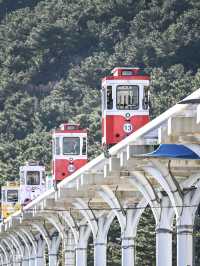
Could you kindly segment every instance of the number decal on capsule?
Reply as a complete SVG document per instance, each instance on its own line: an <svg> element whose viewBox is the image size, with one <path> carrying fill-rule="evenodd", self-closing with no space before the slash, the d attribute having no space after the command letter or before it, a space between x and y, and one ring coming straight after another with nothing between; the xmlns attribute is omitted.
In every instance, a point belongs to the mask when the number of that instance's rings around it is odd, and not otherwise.
<svg viewBox="0 0 200 266"><path fill-rule="evenodd" d="M125 133L129 133L133 131L133 127L132 124L128 123L126 123L125 125L124 123L123 129Z"/></svg>

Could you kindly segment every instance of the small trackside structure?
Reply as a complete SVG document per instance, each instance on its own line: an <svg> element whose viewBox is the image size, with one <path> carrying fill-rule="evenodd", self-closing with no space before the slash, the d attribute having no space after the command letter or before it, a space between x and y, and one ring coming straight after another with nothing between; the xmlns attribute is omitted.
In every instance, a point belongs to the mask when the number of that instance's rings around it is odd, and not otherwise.
<svg viewBox="0 0 200 266"><path fill-rule="evenodd" d="M145 73L139 68L117 67L112 70L112 76L107 76L102 79L102 141L103 145L110 146L117 143L149 122L149 92L150 76Z"/></svg>
<svg viewBox="0 0 200 266"><path fill-rule="evenodd" d="M56 183L62 180L70 175L87 163L87 130L81 128L79 124L70 124L64 123L66 124L61 124L59 128L53 131L53 157L52 166L53 178Z"/></svg>
<svg viewBox="0 0 200 266"><path fill-rule="evenodd" d="M25 205L36 198L44 192L45 192L46 188L45 179L45 168L40 162L34 161L30 161L25 163L25 165L21 166L20 167L20 184L19 197L21 205Z"/></svg>

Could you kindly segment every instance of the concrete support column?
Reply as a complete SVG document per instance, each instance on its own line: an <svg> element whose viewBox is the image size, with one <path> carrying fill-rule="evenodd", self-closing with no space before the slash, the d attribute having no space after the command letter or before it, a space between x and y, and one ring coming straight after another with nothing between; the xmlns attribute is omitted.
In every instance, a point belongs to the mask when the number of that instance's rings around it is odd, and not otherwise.
<svg viewBox="0 0 200 266"><path fill-rule="evenodd" d="M39 256L39 254L36 258L36 266L44 266L45 264L44 256Z"/></svg>
<svg viewBox="0 0 200 266"><path fill-rule="evenodd" d="M66 239L65 237L63 245L64 249L64 265L67 266L75 266L75 244L74 237L71 230L69 230L66 235Z"/></svg>
<svg viewBox="0 0 200 266"><path fill-rule="evenodd" d="M29 257L28 252L26 249L25 245L23 243L18 237L18 236L13 233L14 234L9 234L11 235L7 238L9 238L10 242L14 244L16 251L18 254L18 261L20 266L22 265L27 266L29 266L27 262Z"/></svg>
<svg viewBox="0 0 200 266"><path fill-rule="evenodd" d="M97 239L94 242L94 265L97 266L106 266L106 262L107 258L106 256L107 254L106 255L107 249L107 241L102 241L102 242Z"/></svg>
<svg viewBox="0 0 200 266"><path fill-rule="evenodd" d="M32 255L31 256L29 260L29 266L36 266L36 260L35 255L30 254Z"/></svg>
<svg viewBox="0 0 200 266"><path fill-rule="evenodd" d="M177 265L180 266L192 266L193 264L193 235L192 237L193 230L193 226L191 225L178 225L177 228Z"/></svg>
<svg viewBox="0 0 200 266"><path fill-rule="evenodd" d="M58 253L58 247L57 247L58 245L57 240L59 236L53 236L51 240L51 243L49 251L49 266L52 266L57 265Z"/></svg>
<svg viewBox="0 0 200 266"><path fill-rule="evenodd" d="M106 266L107 264L107 237L109 229L114 217L113 213L111 212L112 213L107 213L107 214L103 216L98 218L97 227L98 228L97 233L95 238L93 234L94 242L94 265L97 266Z"/></svg>
<svg viewBox="0 0 200 266"><path fill-rule="evenodd" d="M37 266L36 253L34 248L31 244L30 250L29 265L30 266Z"/></svg>
<svg viewBox="0 0 200 266"><path fill-rule="evenodd" d="M31 232L31 228L26 226L27 227L21 227L19 232L16 233L23 238L24 242L25 243L26 243L27 248L29 251L29 266L36 266L37 246L37 242L35 238Z"/></svg>
<svg viewBox="0 0 200 266"><path fill-rule="evenodd" d="M22 260L22 264L21 262L22 266L29 266L29 258L25 257L27 258L23 258Z"/></svg>
<svg viewBox="0 0 200 266"><path fill-rule="evenodd" d="M44 252L46 244L45 240L41 239L39 239L39 241L38 239L36 243L37 245L37 253L36 253L37 255L35 259L35 265L38 266L43 266L45 265Z"/></svg>
<svg viewBox="0 0 200 266"><path fill-rule="evenodd" d="M87 255L88 239L90 235L91 231L91 229L89 225L80 225L79 227L79 231L77 235L78 237L76 243L76 266L87 266ZM74 235L76 236L75 233Z"/></svg>
<svg viewBox="0 0 200 266"><path fill-rule="evenodd" d="M50 244L48 252L49 252L49 266L52 266L57 265L58 261L58 253L60 241L60 236L58 232L57 233L52 235Z"/></svg>
<svg viewBox="0 0 200 266"><path fill-rule="evenodd" d="M1 247L4 251L5 257L7 258L6 261L8 265L14 265L14 249L10 246L8 241L5 239L3 239L1 246ZM5 243L5 247L4 245Z"/></svg>
<svg viewBox="0 0 200 266"><path fill-rule="evenodd" d="M19 255L17 250L13 244L13 243L11 244L10 240L6 239L4 239L4 241L9 249L10 251L10 257L11 255L10 261L12 266L21 266L21 257Z"/></svg>
<svg viewBox="0 0 200 266"><path fill-rule="evenodd" d="M137 209L135 205L133 206L127 202L126 203L126 209L125 209L117 196L116 191L114 194L113 192L110 188L106 186L102 186L101 191L100 189L99 193L101 196L109 205L114 211L113 211L118 219L120 226L121 230L122 246L122 260L121 262L122 266L134 266L135 257L134 250L134 241L137 231L137 226L139 222L142 213L147 204L147 200L143 199L138 203ZM106 238L107 240L107 236L108 230L106 230Z"/></svg>
<svg viewBox="0 0 200 266"><path fill-rule="evenodd" d="M3 265L4 264L3 260L3 256L4 255L0 254L0 262L1 264L0 265Z"/></svg>
<svg viewBox="0 0 200 266"><path fill-rule="evenodd" d="M53 266L57 265L57 254L50 253L49 256L49 266Z"/></svg>
<svg viewBox="0 0 200 266"><path fill-rule="evenodd" d="M21 258L19 256L17 251L16 250L14 251L13 264L15 266L21 266L22 264Z"/></svg>
<svg viewBox="0 0 200 266"><path fill-rule="evenodd" d="M29 262L30 258L30 253L25 244L23 247L23 253L22 262L22 266L30 266Z"/></svg>
<svg viewBox="0 0 200 266"><path fill-rule="evenodd" d="M3 261L5 265L10 265L8 252L3 243L0 243L0 249L2 250L3 254Z"/></svg>
<svg viewBox="0 0 200 266"><path fill-rule="evenodd" d="M180 213L179 217L177 217L177 226L176 224L177 230L177 266L193 266L193 235L192 237L195 217L195 214L197 210L200 200L200 187L192 189L191 189L186 193L184 194L183 201L183 206Z"/></svg>
<svg viewBox="0 0 200 266"><path fill-rule="evenodd" d="M122 266L134 266L135 264L135 238L133 237L123 237L122 240Z"/></svg>
<svg viewBox="0 0 200 266"><path fill-rule="evenodd" d="M160 200L159 212L155 218L156 222L156 266L172 266L172 239L173 225L173 221L175 214L174 209L171 204L171 202L168 196L163 196Z"/></svg>
<svg viewBox="0 0 200 266"><path fill-rule="evenodd" d="M76 250L76 266L87 266L87 247L77 247Z"/></svg>
<svg viewBox="0 0 200 266"><path fill-rule="evenodd" d="M28 242L27 236L21 231L16 231L16 233L15 234L19 237L16 239L20 240L19 244L23 242L23 246L21 246L23 252L22 261L22 265L25 266L31 266L31 246L30 242ZM35 266L34 264L33 266Z"/></svg>
<svg viewBox="0 0 200 266"><path fill-rule="evenodd" d="M166 228L158 228L156 231L156 265L159 266L172 266L172 231Z"/></svg>

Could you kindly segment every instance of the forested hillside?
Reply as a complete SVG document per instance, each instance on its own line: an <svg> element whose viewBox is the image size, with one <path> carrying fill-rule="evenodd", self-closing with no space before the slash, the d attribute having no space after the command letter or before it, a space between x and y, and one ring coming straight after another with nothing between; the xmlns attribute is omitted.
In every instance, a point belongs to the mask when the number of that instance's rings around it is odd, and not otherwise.
<svg viewBox="0 0 200 266"><path fill-rule="evenodd" d="M88 127L90 136L89 147L90 159L100 152L101 129L100 120L101 115L100 106L100 86L101 78L109 73L112 68L118 66L138 66L147 69L152 78L151 91L151 116L154 117L200 86L200 0L73 0L0 0L0 180L2 184L5 179L14 179L18 177L18 166L27 159L35 159L40 160L49 165L51 157L51 136L50 131L64 121L71 121L80 122L83 127ZM154 265L143 260L138 265Z"/></svg>

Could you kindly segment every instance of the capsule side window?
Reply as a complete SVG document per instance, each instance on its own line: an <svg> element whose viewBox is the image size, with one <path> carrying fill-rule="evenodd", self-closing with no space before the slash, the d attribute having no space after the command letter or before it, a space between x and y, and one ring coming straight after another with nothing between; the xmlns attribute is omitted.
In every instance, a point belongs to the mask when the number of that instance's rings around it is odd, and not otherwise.
<svg viewBox="0 0 200 266"><path fill-rule="evenodd" d="M56 140L52 139L52 154L55 155L55 141Z"/></svg>
<svg viewBox="0 0 200 266"><path fill-rule="evenodd" d="M41 181L41 185L45 185L46 178L45 171L42 171L41 174L42 176Z"/></svg>
<svg viewBox="0 0 200 266"><path fill-rule="evenodd" d="M107 86L107 91L106 89L107 95L106 94L107 98L107 109L109 110L113 109L113 97L112 90L112 86Z"/></svg>
<svg viewBox="0 0 200 266"><path fill-rule="evenodd" d="M20 171L20 184L23 185L25 184L25 176L24 171Z"/></svg>
<svg viewBox="0 0 200 266"><path fill-rule="evenodd" d="M143 93L143 102L142 100L143 109L146 110L149 108L150 99L149 98L149 86L144 86Z"/></svg>
<svg viewBox="0 0 200 266"><path fill-rule="evenodd" d="M56 137L55 142L55 153L56 155L60 155L61 151L60 146L60 138L58 137Z"/></svg>
<svg viewBox="0 0 200 266"><path fill-rule="evenodd" d="M87 140L84 136L83 140L82 151L82 155L86 155L87 153Z"/></svg>
<svg viewBox="0 0 200 266"><path fill-rule="evenodd" d="M102 88L101 92L102 102L102 113L106 108L106 100L105 97L106 99L105 94L105 88Z"/></svg>
<svg viewBox="0 0 200 266"><path fill-rule="evenodd" d="M6 192L3 188L2 193L2 202L6 202Z"/></svg>

